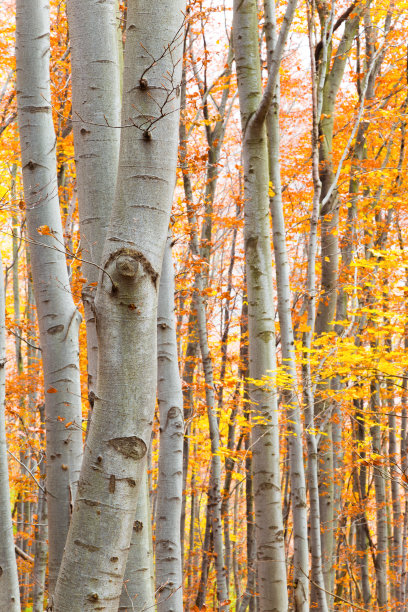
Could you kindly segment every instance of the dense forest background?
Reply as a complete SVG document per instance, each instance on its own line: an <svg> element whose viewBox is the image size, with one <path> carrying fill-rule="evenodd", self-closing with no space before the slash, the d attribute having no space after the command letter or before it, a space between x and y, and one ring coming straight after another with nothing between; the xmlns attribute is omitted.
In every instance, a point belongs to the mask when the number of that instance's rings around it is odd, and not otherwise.
<svg viewBox="0 0 408 612"><path fill-rule="evenodd" d="M3 0L0 6L0 247L4 270L1 295L0 382L5 388L3 425L0 429L0 612L110 610L236 610L240 612L357 610L408 611L408 258L407 159L408 59L408 6L401 0L284 0L206 0L180 1L50 0L49 15L46 0Z"/></svg>

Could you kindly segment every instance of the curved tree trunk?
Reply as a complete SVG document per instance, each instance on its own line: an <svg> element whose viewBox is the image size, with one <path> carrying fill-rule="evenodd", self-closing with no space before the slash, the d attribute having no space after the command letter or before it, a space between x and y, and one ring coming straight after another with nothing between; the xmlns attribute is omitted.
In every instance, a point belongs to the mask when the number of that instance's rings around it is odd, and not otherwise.
<svg viewBox="0 0 408 612"><path fill-rule="evenodd" d="M131 0L128 4L124 70L121 143L116 196L104 251L95 305L99 353L97 394L67 546L56 590L55 605L57 612L105 609L114 612L118 607L138 496L151 434L155 400L157 358L156 324L158 284L169 221L176 172L181 45L183 17L183 1L162 0L153 4L147 0Z"/></svg>
<svg viewBox="0 0 408 612"><path fill-rule="evenodd" d="M50 100L49 71L49 4L36 0L18 0L16 4L17 26L16 35L17 83L18 114L27 223L35 298L39 325L45 388L47 455L46 473L49 532L49 573L50 591L53 591L62 557L71 516L71 510L76 491L82 457L82 420L78 352L78 330L80 317L71 295L65 255L58 196L55 147L56 143Z"/></svg>

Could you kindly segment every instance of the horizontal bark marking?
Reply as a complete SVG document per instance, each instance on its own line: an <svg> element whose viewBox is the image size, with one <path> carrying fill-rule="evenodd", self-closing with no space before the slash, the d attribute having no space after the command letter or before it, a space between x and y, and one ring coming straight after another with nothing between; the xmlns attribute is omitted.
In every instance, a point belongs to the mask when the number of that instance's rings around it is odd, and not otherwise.
<svg viewBox="0 0 408 612"><path fill-rule="evenodd" d="M166 183L167 183L167 180L162 178L158 176L145 174L135 174L137 175L132 175L127 178L132 179L147 179L155 181L160 181Z"/></svg>
<svg viewBox="0 0 408 612"><path fill-rule="evenodd" d="M24 112L35 113L51 113L51 107L49 106L36 106L28 105L30 106L26 106L22 107L22 111Z"/></svg>
<svg viewBox="0 0 408 612"><path fill-rule="evenodd" d="M100 547L95 546L82 541L78 539L77 539L73 542L78 546L86 549L90 552L96 552L101 549L100 548Z"/></svg>
<svg viewBox="0 0 408 612"><path fill-rule="evenodd" d="M64 329L64 325L62 324L58 324L60 325L53 326L47 329L47 333L50 334L56 334L63 331Z"/></svg>

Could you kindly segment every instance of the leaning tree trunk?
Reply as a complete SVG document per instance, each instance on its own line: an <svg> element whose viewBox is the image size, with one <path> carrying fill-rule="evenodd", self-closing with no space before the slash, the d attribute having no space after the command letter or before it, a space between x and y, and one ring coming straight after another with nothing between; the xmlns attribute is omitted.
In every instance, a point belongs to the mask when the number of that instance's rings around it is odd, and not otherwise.
<svg viewBox="0 0 408 612"><path fill-rule="evenodd" d="M16 7L17 26L16 33L17 87L18 114L28 237L30 245L32 271L41 343L45 390L47 461L46 467L49 532L49 587L53 591L65 544L82 458L82 425L78 333L80 316L72 298L68 277L59 207L56 165L55 137L50 99L49 68L49 37L50 25L48 4L39 0L17 0Z"/></svg>
<svg viewBox="0 0 408 612"><path fill-rule="evenodd" d="M183 443L184 424L183 419L183 398L178 363L176 330L174 312L174 272L171 251L171 237L168 236L163 262L159 296L157 325L158 347L158 396L160 416L160 439L157 493L156 522L156 575L157 607L159 612L183 611L182 571L180 532L181 506L182 497Z"/></svg>
<svg viewBox="0 0 408 612"><path fill-rule="evenodd" d="M5 381L6 349L5 326L5 305L3 269L2 262L0 257L0 609L9 612L20 612L20 598L17 568L14 545L13 529L11 513L7 453L6 433L5 426Z"/></svg>
<svg viewBox="0 0 408 612"><path fill-rule="evenodd" d="M156 320L158 285L171 208L177 159L178 116L183 4L182 0L162 0L153 4L148 0L131 0L128 4L126 41L125 48L121 143L116 195L103 255L95 304L99 353L97 394L69 536L55 595L55 609L59 612L103 609L114 612L118 607L140 485L144 472L147 451L150 441L156 394Z"/></svg>

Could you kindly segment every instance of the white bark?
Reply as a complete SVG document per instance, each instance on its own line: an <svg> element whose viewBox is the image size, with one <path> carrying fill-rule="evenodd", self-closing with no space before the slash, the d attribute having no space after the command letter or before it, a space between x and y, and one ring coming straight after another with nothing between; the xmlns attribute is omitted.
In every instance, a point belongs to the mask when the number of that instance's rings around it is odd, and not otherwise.
<svg viewBox="0 0 408 612"><path fill-rule="evenodd" d="M87 442L78 493L55 597L55 610L74 612L102 609L117 611L139 493L151 432L155 402L156 376L156 318L158 283L168 226L174 186L177 157L179 89L181 66L183 1L162 0L153 4L147 0L132 0L128 4L124 73L121 142L116 196L104 251L95 304L99 352L98 383L92 422Z"/></svg>
<svg viewBox="0 0 408 612"><path fill-rule="evenodd" d="M264 121L250 121L260 107L261 97L261 81L258 39L258 25L257 4L255 0L235 0L233 29L243 136L244 189L245 201L244 209L245 217L244 233L249 313L249 375L257 383L251 385L250 395L253 423L251 435L252 440L258 583L260 606L264 612L272 611L287 612L288 603L280 484L278 410L276 388L276 366L272 263L270 239L268 186L269 181L267 139Z"/></svg>
<svg viewBox="0 0 408 612"><path fill-rule="evenodd" d="M207 511L206 520L206 536L203 548L203 556L200 585L197 596L197 603L205 600L206 585L208 572L209 537L212 532L215 559L215 566L217 581L217 597L220 609L225 612L229 609L228 596L227 574L224 561L224 548L222 524L221 468L220 447L220 436L218 420L215 410L215 392L212 360L208 342L206 305L203 296L204 284L202 272L197 272L195 276L193 300L196 311L196 318L200 349L203 365L205 384L205 391L211 443L211 454L210 481L208 491ZM195 257L199 257L200 251L196 229L197 225L197 219L189 203L188 212L191 224L190 246L191 252Z"/></svg>
<svg viewBox="0 0 408 612"><path fill-rule="evenodd" d="M306 486L303 458L303 434L298 397L300 397L298 381L291 308L290 271L286 240L286 232L282 198L279 152L280 142L279 116L280 100L278 83L267 118L267 127L269 146L269 172L274 194L270 201L270 207L273 225L273 239L276 276L277 296L282 352L282 362L285 367L288 383L284 393L288 422L289 465L291 486L294 544L294 596L296 604L296 612L307 612L309 608L309 559L307 521ZM269 69L276 42L276 17L274 0L264 0L266 30L266 39Z"/></svg>
<svg viewBox="0 0 408 612"><path fill-rule="evenodd" d="M215 411L215 394L212 361L208 343L206 308L202 295L203 287L202 277L199 273L196 277L195 290L195 301L197 312L197 320L200 348L202 358L205 382L205 391L211 443L211 457L210 480L208 492L208 519L211 523L215 557L214 561L217 580L217 597L220 612L225 612L229 610L227 585L226 580L226 570L224 562L224 548L221 509L222 504L221 487L220 435L217 415Z"/></svg>
<svg viewBox="0 0 408 612"><path fill-rule="evenodd" d="M182 573L180 531L181 506L182 498L183 440L184 425L183 418L183 399L178 365L177 344L174 310L174 272L171 251L171 238L169 235L164 255L159 294L157 328L158 340L158 395L160 415L160 441L157 492L156 525L156 576L157 606L159 612L181 612L183 608Z"/></svg>
<svg viewBox="0 0 408 612"><path fill-rule="evenodd" d="M35 550L34 565L32 574L33 590L32 598L33 612L43 612L44 606L44 599L48 549L47 543L48 533L47 508L46 497L43 488L39 488L38 492L37 511L37 522L35 538ZM44 425L44 405L39 408L40 414L41 424ZM40 475L45 476L45 466L43 461L40 466Z"/></svg>
<svg viewBox="0 0 408 612"><path fill-rule="evenodd" d="M0 609L9 612L20 612L20 598L17 568L14 546L13 530L11 512L7 454L6 432L5 427L5 385L6 377L5 373L6 357L4 280L2 262L0 256Z"/></svg>
<svg viewBox="0 0 408 612"><path fill-rule="evenodd" d="M47 452L47 492L49 523L49 571L50 589L52 593L62 556L71 514L71 507L75 494L82 457L82 421L78 353L78 331L80 316L72 299L67 271L58 198L56 163L56 141L52 118L49 79L49 3L38 0L16 0L17 28L16 33L17 87L18 113L28 237L30 245L32 270L40 333L45 389ZM43 235L36 231L43 226Z"/></svg>
<svg viewBox="0 0 408 612"><path fill-rule="evenodd" d="M303 335L303 355L302 378L303 383L305 426L307 446L307 481L309 496L310 518L311 575L316 595L317 604L321 612L328 612L327 598L324 589L324 580L322 568L322 559L320 529L319 486L318 481L318 457L314 409L314 399L310 352L315 326L316 292L316 261L320 195L322 187L319 174L318 144L319 140L318 121L320 114L322 99L321 87L317 83L314 59L314 45L311 37L312 33L311 23L309 20L309 41L311 65L312 85L313 115L312 142L312 174L314 191L308 243L307 248L307 267L305 301L305 308L307 315L307 330ZM313 589L311 605L315 604ZM325 58L325 44L322 51Z"/></svg>
<svg viewBox="0 0 408 612"><path fill-rule="evenodd" d="M151 531L151 515L147 468L142 478L140 491L134 520L130 547L120 600L119 611L126 612L154 610L154 582L152 574L153 562L153 557Z"/></svg>
<svg viewBox="0 0 408 612"><path fill-rule="evenodd" d="M74 136L78 200L80 221L82 272L87 281L83 286L83 298L87 335L88 377L88 389L91 407L95 396L98 349L94 307L94 300L105 238L115 194L120 135L121 130L116 128L120 123L120 70L118 53L116 0L101 2L97 0L67 0L67 11L71 48L72 92L72 116Z"/></svg>

